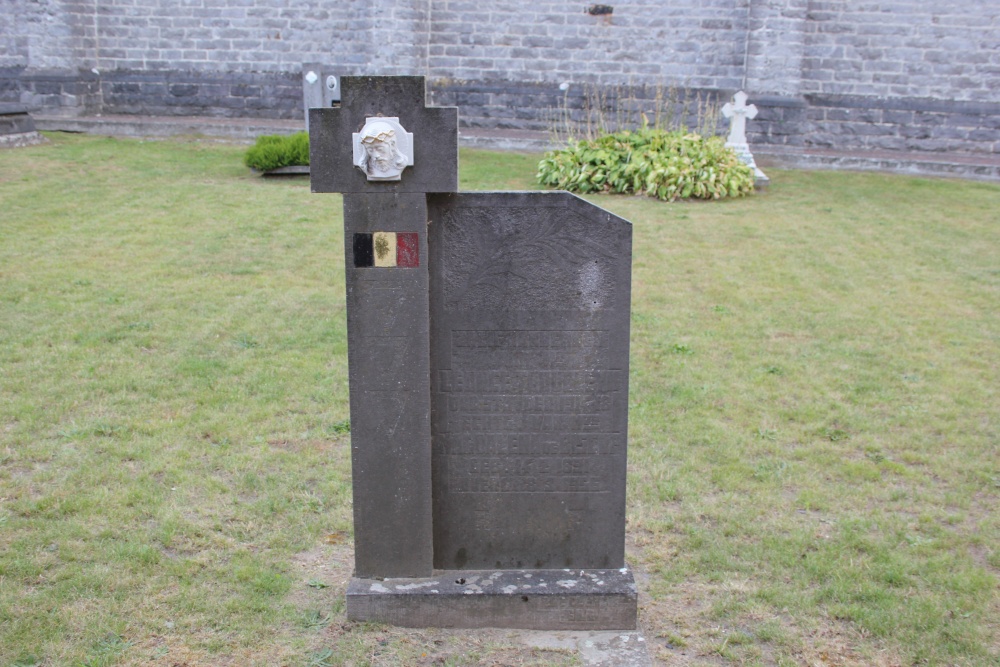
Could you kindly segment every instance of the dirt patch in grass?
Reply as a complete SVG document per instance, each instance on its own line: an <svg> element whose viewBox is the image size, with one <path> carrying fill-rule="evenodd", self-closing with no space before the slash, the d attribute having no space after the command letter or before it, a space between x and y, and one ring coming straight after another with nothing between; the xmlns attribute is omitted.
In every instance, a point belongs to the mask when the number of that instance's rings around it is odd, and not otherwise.
<svg viewBox="0 0 1000 667"><path fill-rule="evenodd" d="M720 623L711 613L711 601L721 595L746 594L747 590L733 591L734 584L716 585L685 583L671 587L669 593L655 599L641 598L641 621L645 627L656 627L656 634L646 635L656 664L673 667L753 663L770 664L798 664L819 667L836 665L842 667L897 667L903 663L899 657L888 652L862 655L854 648L862 638L847 625L834 619L825 619L813 627L805 628L788 615L769 618L748 614L745 620L771 623L776 636L773 640L760 637L750 628Z"/></svg>
<svg viewBox="0 0 1000 667"><path fill-rule="evenodd" d="M295 555L292 561L296 582L286 601L297 609L300 622L306 627L307 645L303 657L305 664L328 665L389 665L521 666L554 666L579 664L573 652L560 649L543 649L525 646L515 632L491 629L477 630L410 629L347 621L344 596L353 571L353 543L342 532L326 535L325 544Z"/></svg>

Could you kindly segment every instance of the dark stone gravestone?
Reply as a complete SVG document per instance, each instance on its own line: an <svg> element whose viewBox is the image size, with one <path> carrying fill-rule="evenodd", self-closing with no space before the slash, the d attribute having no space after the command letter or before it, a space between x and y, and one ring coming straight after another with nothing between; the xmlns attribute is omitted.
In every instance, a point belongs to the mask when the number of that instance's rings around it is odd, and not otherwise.
<svg viewBox="0 0 1000 667"><path fill-rule="evenodd" d="M302 67L303 97L303 104L305 111L306 130L309 130L309 109L319 107L334 107L339 105L341 97L340 92L340 78L333 68L317 63L305 63Z"/></svg>
<svg viewBox="0 0 1000 667"><path fill-rule="evenodd" d="M631 224L566 192L457 192L457 109L425 107L423 77L343 77L342 107L310 110L312 190L344 193L345 243L355 531L355 576L346 593L348 617L411 626L561 629L633 629L636 621L636 587L624 560L624 540L631 249Z"/></svg>
<svg viewBox="0 0 1000 667"><path fill-rule="evenodd" d="M29 146L46 142L45 138L37 132L34 121L30 114L31 109L23 105L5 104L0 104L0 148Z"/></svg>

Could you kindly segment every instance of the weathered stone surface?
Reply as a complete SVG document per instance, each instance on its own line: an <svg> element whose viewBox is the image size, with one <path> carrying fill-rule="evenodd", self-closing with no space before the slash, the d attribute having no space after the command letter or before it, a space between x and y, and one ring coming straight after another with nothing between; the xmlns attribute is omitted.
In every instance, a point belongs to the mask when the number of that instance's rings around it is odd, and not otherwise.
<svg viewBox="0 0 1000 667"><path fill-rule="evenodd" d="M315 108L310 111L311 184L315 192L343 191L353 472L356 576L364 577L421 576L431 573L432 563L428 268L426 188L455 188L457 184L457 109L424 108L424 81L422 77L345 77L341 108ZM401 181L371 181L355 164L352 136L371 116L394 116L409 124L414 134L414 152L420 162L404 171Z"/></svg>
<svg viewBox="0 0 1000 667"><path fill-rule="evenodd" d="M28 133L6 134L0 134L0 148L18 148L47 143L47 139L37 132L26 132Z"/></svg>
<svg viewBox="0 0 1000 667"><path fill-rule="evenodd" d="M623 569L497 571L493 570L448 570L435 572L433 577L376 580L355 578L351 581L347 593L347 615L354 620L385 623L406 627L482 628L489 627L557 630L633 630L636 626L637 600L635 583L631 571Z"/></svg>
<svg viewBox="0 0 1000 667"><path fill-rule="evenodd" d="M304 114L306 125L306 131L309 132L309 109L317 107L325 107L330 105L325 103L324 96L324 89L321 65L314 63L307 63L303 65L302 73L303 99Z"/></svg>
<svg viewBox="0 0 1000 667"><path fill-rule="evenodd" d="M429 413L428 302L427 262L418 260L427 256L425 195L344 195L345 245L354 520L355 524L355 565L357 577L420 576L430 574L432 566L431 462ZM372 236L389 231L417 239L418 259L415 266L374 266L374 256L359 262L356 235L367 235L370 249Z"/></svg>
<svg viewBox="0 0 1000 667"><path fill-rule="evenodd" d="M16 105L0 105L0 135L4 135L23 134L36 131L35 125L27 107Z"/></svg>
<svg viewBox="0 0 1000 667"><path fill-rule="evenodd" d="M623 567L631 248L631 224L568 193L547 193L460 193L429 196L431 355L434 493L434 565L439 569L604 568Z"/></svg>
<svg viewBox="0 0 1000 667"><path fill-rule="evenodd" d="M423 107L423 79L408 77L397 79L346 79L343 108L311 111L312 184L316 191L344 190L344 206L356 571L348 596L348 618L417 626L576 629L635 628L635 585L624 565L624 531L631 251L631 224L568 193L438 193L407 190L456 186L456 118ZM374 109L406 119L414 138L414 170L402 170L400 181L369 181L350 157L354 124L373 118ZM421 170L420 138L437 143L440 159ZM431 576L434 568L455 571L451 584ZM364 151L368 159L385 159L381 153ZM360 93L372 86L374 102Z"/></svg>
<svg viewBox="0 0 1000 667"><path fill-rule="evenodd" d="M36 131L34 121L30 114L30 109L22 105L14 105L0 104L0 148L11 148L35 145L47 141Z"/></svg>

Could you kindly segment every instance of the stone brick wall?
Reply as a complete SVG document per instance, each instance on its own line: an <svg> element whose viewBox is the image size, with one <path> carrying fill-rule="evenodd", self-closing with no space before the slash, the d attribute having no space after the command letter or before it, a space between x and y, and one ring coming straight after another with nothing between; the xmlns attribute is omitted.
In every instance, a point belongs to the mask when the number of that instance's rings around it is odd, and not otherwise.
<svg viewBox="0 0 1000 667"><path fill-rule="evenodd" d="M1000 19L1000 5L991 2L963 1L941 3L924 0L896 0L880 3L811 0L809 4L806 53L803 62L803 92L830 95L951 99L961 101L1000 101Z"/></svg>
<svg viewBox="0 0 1000 667"><path fill-rule="evenodd" d="M613 5L613 14L587 14L586 3L561 0L535 0L531 2L489 3L431 0L431 30L426 64L430 77L475 81L496 79L523 82L569 82L611 84L674 83L681 86L734 88L741 82L746 31L746 12L733 11L732 2L695 0L633 0Z"/></svg>
<svg viewBox="0 0 1000 667"><path fill-rule="evenodd" d="M191 115L266 118L302 118L302 85L299 73L228 72L224 73L191 71L187 72L147 73L132 71L113 71L101 76L103 107L119 114L178 116Z"/></svg>
<svg viewBox="0 0 1000 667"><path fill-rule="evenodd" d="M769 86L768 82L782 79L771 63L761 69L767 76L756 76L755 58L768 59L775 50L771 43L750 58L748 89L778 96L756 100L763 112L751 126L752 141L827 148L845 147L865 149L943 151L970 153L1000 153L1000 4L968 1L944 4L927 0L897 0L881 3L858 3L841 0L796 0L781 7L781 21L797 22L800 39L782 44L777 50L789 63L798 58L799 77L795 88ZM768 33L767 21L776 22L772 12L761 24L751 23L753 34ZM787 35L789 23L772 34ZM798 129L791 134L786 130L789 123ZM790 92L798 99L781 99Z"/></svg>
<svg viewBox="0 0 1000 667"><path fill-rule="evenodd" d="M301 118L301 63L325 62L347 74L421 74L428 77L435 102L461 104L465 124L546 130L556 108L581 121L594 90L609 100L620 94L635 109L652 107L658 90L680 91L682 99L722 101L743 87L761 112L748 127L752 142L800 146L1000 153L1000 4L978 0L885 0L621 0L606 7L566 0L498 3L469 0L131 0L0 0L0 102L22 102L63 114L121 113Z"/></svg>

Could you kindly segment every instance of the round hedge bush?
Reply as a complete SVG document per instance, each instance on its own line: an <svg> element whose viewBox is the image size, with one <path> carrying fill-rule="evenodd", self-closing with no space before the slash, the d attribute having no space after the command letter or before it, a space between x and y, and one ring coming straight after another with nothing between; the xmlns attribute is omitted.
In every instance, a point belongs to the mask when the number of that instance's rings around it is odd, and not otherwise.
<svg viewBox="0 0 1000 667"><path fill-rule="evenodd" d="M595 140L575 142L561 150L547 152L539 164L537 178L544 185L579 193L609 192L643 194L667 201L673 201L683 198L716 199L745 196L754 190L754 174L752 169L741 162L734 152L725 147L722 137L703 137L697 134L646 128L633 131L627 130L605 135Z"/></svg>
<svg viewBox="0 0 1000 667"><path fill-rule="evenodd" d="M309 166L309 142L308 133L302 132L290 135L267 135L258 137L255 145L248 149L244 157L245 165L258 171L264 172L288 166Z"/></svg>

